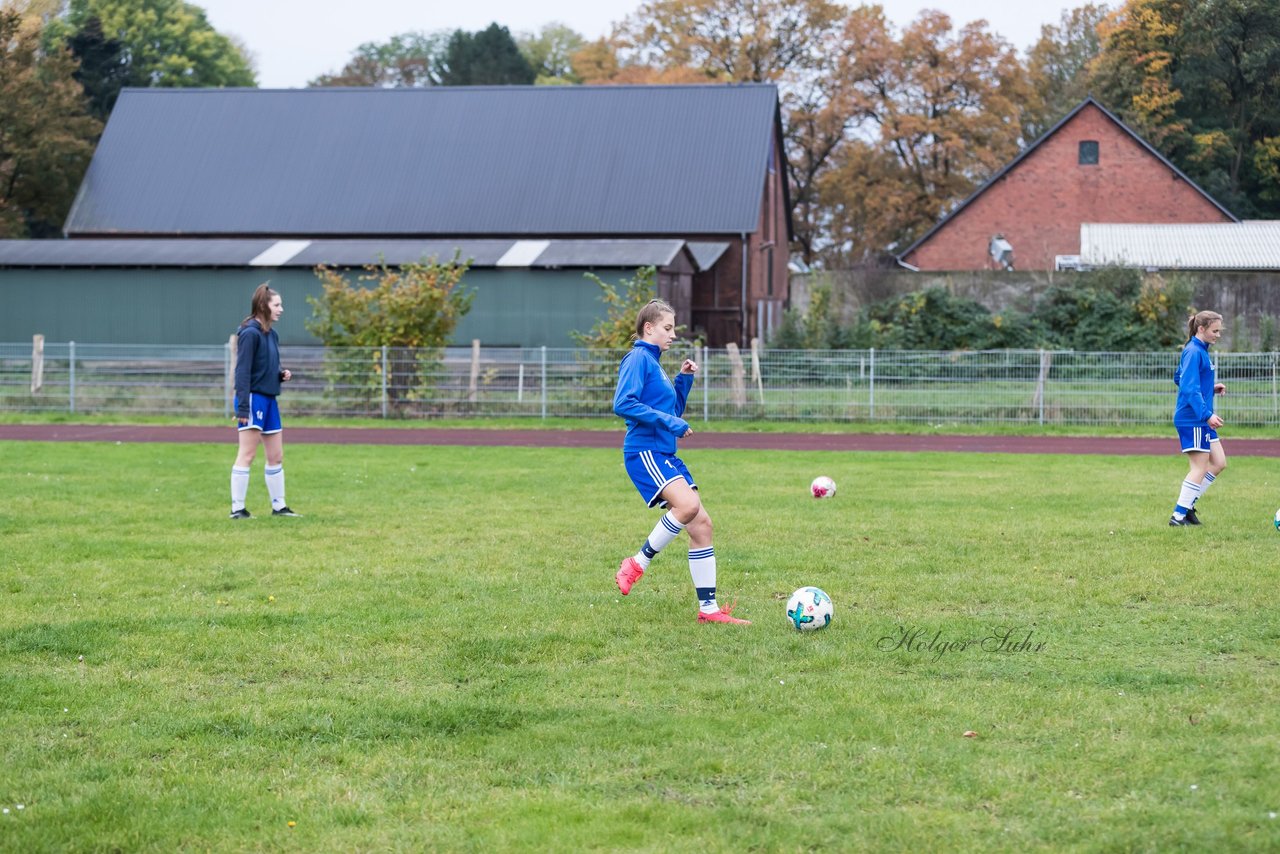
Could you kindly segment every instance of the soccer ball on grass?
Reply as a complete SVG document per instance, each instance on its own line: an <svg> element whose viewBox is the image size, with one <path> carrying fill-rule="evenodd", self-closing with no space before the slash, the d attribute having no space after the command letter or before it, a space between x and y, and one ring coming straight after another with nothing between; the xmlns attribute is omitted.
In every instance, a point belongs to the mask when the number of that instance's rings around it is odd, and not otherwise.
<svg viewBox="0 0 1280 854"><path fill-rule="evenodd" d="M810 489L811 493L814 498L829 498L835 495L836 489L836 483L830 477L824 476L819 476L812 481Z"/></svg>
<svg viewBox="0 0 1280 854"><path fill-rule="evenodd" d="M831 623L833 615L833 604L831 598L822 590L816 587L806 586L795 591L788 600L786 611L787 619L797 631L812 631L824 628Z"/></svg>

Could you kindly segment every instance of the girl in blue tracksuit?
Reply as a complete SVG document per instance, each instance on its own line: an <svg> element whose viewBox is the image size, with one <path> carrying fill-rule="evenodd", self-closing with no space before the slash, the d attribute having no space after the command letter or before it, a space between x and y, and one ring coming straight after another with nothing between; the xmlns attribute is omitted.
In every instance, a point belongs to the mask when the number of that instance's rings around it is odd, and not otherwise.
<svg viewBox="0 0 1280 854"><path fill-rule="evenodd" d="M657 554L685 529L690 534L689 567L699 604L698 622L748 624L747 620L731 617L732 607L720 608L716 600L716 564L712 538L712 523L700 500L694 478L677 454L677 439L693 434L687 422L681 418L699 365L687 358L673 382L662 369L659 359L676 339L675 310L663 300L652 300L637 313L634 347L622 360L612 409L627 422L627 431L623 446L624 467L647 506L668 508L637 554L623 560L614 578L620 591L626 596Z"/></svg>
<svg viewBox="0 0 1280 854"><path fill-rule="evenodd" d="M271 500L273 516L298 516L285 503L282 424L276 399L283 383L291 379L291 372L280 368L278 335L272 326L283 314L282 298L264 282L255 290L251 302L251 313L241 324L237 332L235 379L235 401L239 446L231 477L231 519L248 519L251 515L245 506L251 467L259 442L266 448L265 478Z"/></svg>
<svg viewBox="0 0 1280 854"><path fill-rule="evenodd" d="M1177 401L1173 421L1179 437L1182 451L1189 461L1189 473L1183 481L1169 526L1201 525L1194 508L1196 501L1209 487L1227 464L1225 453L1216 431L1224 421L1214 410L1214 395L1225 393L1225 385L1215 382L1215 369L1209 354L1209 346L1217 342L1222 334L1223 319L1220 314L1210 311L1202 311L1190 318L1188 328L1190 339L1183 349L1174 380L1178 387Z"/></svg>

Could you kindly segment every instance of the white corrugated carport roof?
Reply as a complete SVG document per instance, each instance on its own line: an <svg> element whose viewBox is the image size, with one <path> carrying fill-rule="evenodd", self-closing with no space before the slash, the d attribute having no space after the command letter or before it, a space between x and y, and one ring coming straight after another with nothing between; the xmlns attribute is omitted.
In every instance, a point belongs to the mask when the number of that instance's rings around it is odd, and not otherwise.
<svg viewBox="0 0 1280 854"><path fill-rule="evenodd" d="M1085 223L1081 225L1081 264L1089 267L1120 266L1166 269L1280 270L1280 221L1254 221L1235 223L1171 224L1111 224Z"/></svg>

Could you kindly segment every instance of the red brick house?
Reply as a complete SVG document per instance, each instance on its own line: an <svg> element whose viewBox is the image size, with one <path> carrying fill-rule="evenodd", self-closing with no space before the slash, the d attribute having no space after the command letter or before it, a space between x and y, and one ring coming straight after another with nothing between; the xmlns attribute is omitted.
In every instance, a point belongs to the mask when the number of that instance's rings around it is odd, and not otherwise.
<svg viewBox="0 0 1280 854"><path fill-rule="evenodd" d="M901 254L897 260L908 268L931 271L999 269L1004 266L1025 270L1054 270L1058 256L1079 256L1081 223L1233 223L1239 220L1101 104L1090 96Z"/></svg>

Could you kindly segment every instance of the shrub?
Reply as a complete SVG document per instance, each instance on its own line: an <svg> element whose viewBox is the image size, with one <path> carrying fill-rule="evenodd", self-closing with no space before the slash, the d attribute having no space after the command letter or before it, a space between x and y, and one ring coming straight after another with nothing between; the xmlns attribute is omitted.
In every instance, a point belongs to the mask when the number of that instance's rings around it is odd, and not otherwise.
<svg viewBox="0 0 1280 854"><path fill-rule="evenodd" d="M386 384L389 401L398 408L430 397L438 377L443 373L441 352L471 305L473 295L461 289L461 280L469 265L455 257L451 262L439 263L433 259L389 268L385 263L365 266L353 283L338 269L321 265L314 270L323 287L321 298L308 297L314 316L304 326L330 348L370 348L334 350L325 360L331 390L345 375L369 377L360 391L367 399L382 392L382 359L374 348L397 347L396 358L389 364ZM366 370L371 360L373 371Z"/></svg>

